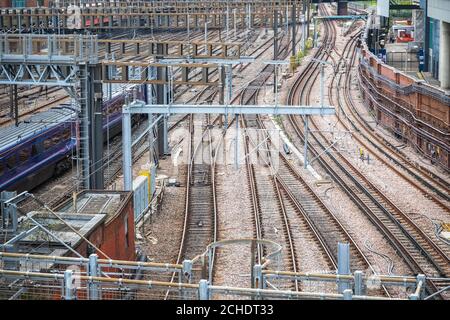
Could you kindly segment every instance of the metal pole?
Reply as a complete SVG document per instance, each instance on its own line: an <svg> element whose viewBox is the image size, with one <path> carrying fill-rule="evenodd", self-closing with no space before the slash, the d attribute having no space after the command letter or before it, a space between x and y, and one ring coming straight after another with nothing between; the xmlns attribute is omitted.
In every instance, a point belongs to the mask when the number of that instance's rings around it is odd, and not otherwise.
<svg viewBox="0 0 450 320"><path fill-rule="evenodd" d="M228 41L229 39L229 6L227 2L226 22L226 35Z"/></svg>
<svg viewBox="0 0 450 320"><path fill-rule="evenodd" d="M190 283L192 274L192 260L183 260L182 265L182 271L184 275L187 280L188 283Z"/></svg>
<svg viewBox="0 0 450 320"><path fill-rule="evenodd" d="M313 20L314 18L314 26L313 24L314 28L313 41L313 46L314 48L317 47L317 20L314 16Z"/></svg>
<svg viewBox="0 0 450 320"><path fill-rule="evenodd" d="M292 28L292 56L295 56L296 54L296 7L295 2L292 6L291 18Z"/></svg>
<svg viewBox="0 0 450 320"><path fill-rule="evenodd" d="M208 250L208 283L212 283L213 261L213 256L212 258L213 252L214 249L209 248L211 249Z"/></svg>
<svg viewBox="0 0 450 320"><path fill-rule="evenodd" d="M149 142L149 160L150 164L154 164L155 163L154 148L154 140L155 140L152 127L149 128L149 138L148 136ZM152 113L148 113L148 118L149 126L151 126L152 123L154 118Z"/></svg>
<svg viewBox="0 0 450 320"><path fill-rule="evenodd" d="M251 281L250 286L251 284L251 288L255 288L255 266L256 268L255 259L255 252L257 244L255 239L254 238L251 242L250 246L251 250L250 255Z"/></svg>
<svg viewBox="0 0 450 320"><path fill-rule="evenodd" d="M237 27L236 14L236 9L233 9L233 13L234 17L233 16L234 22L234 38L236 38L236 34L237 30L236 31Z"/></svg>
<svg viewBox="0 0 450 320"><path fill-rule="evenodd" d="M90 116L89 99L91 96L88 91L90 89L88 77L88 69L89 69L87 65L81 65L80 68L80 97L79 101L80 105L80 114L79 112L80 124L79 128L80 134L79 140L80 146L80 153L78 157L81 161L81 171L82 187L85 189L90 189L90 152L89 141L90 137L89 134L90 124L89 126Z"/></svg>
<svg viewBox="0 0 450 320"><path fill-rule="evenodd" d="M209 300L208 283L208 281L204 279L201 279L199 283L199 300Z"/></svg>
<svg viewBox="0 0 450 320"><path fill-rule="evenodd" d="M350 273L350 247L348 243L338 243L338 267L337 274L340 275L349 275ZM338 293L345 293L345 290L349 289L349 283L346 281L339 280L338 285Z"/></svg>
<svg viewBox="0 0 450 320"><path fill-rule="evenodd" d="M18 103L18 94L17 85L13 85L14 89L14 112L15 126L18 126L19 122L19 118Z"/></svg>
<svg viewBox="0 0 450 320"><path fill-rule="evenodd" d="M187 13L187 23L186 21L187 26L187 30L188 40L190 40L190 20L189 13Z"/></svg>
<svg viewBox="0 0 450 320"><path fill-rule="evenodd" d="M224 100L225 92L225 73L224 66L222 65L220 65L218 70L219 74L219 83L218 87L219 95L219 103L220 105L224 105L225 104ZM220 119L220 123L222 126L222 116Z"/></svg>
<svg viewBox="0 0 450 320"><path fill-rule="evenodd" d="M309 116L305 115L305 132L304 137L305 135L304 146L304 167L306 170L308 163L308 117Z"/></svg>
<svg viewBox="0 0 450 320"><path fill-rule="evenodd" d="M307 1L307 6L306 10L307 8L306 24L306 38L310 37L309 36L309 28L310 12L311 5L310 2L312 1L308 0Z"/></svg>
<svg viewBox="0 0 450 320"><path fill-rule="evenodd" d="M274 74L275 90L275 96L274 98L275 102L275 106L279 105L278 104L278 65L275 64L274 67Z"/></svg>
<svg viewBox="0 0 450 320"><path fill-rule="evenodd" d="M354 291L355 295L363 295L363 275L362 271L355 271L354 274Z"/></svg>
<svg viewBox="0 0 450 320"><path fill-rule="evenodd" d="M96 254L91 254L89 257L89 265L88 272L89 276L94 277L98 276L98 263L97 265L98 255ZM89 289L89 299L92 300L98 300L99 298L99 290L98 285L90 281L89 281L88 285Z"/></svg>
<svg viewBox="0 0 450 320"><path fill-rule="evenodd" d="M100 190L104 188L103 157L103 114L102 110L103 104L103 92L101 80L101 65L94 65L89 67L91 78L89 94L90 116L90 128L91 126L89 141L92 164L90 180L90 188Z"/></svg>
<svg viewBox="0 0 450 320"><path fill-rule="evenodd" d="M416 290L418 295L418 298L419 300L422 299L424 291L426 280L426 276L423 274L418 274L416 278L417 278L417 286L420 286L420 289L418 290Z"/></svg>
<svg viewBox="0 0 450 320"><path fill-rule="evenodd" d="M278 10L274 10L274 20L273 24L274 34L274 52L273 57L274 55L274 60L277 60L278 52ZM276 68L275 66L274 79L274 86L273 91L275 94L276 90Z"/></svg>
<svg viewBox="0 0 450 320"><path fill-rule="evenodd" d="M206 56L207 53L207 35L208 31L207 28L207 24L208 24L206 20L205 19L204 34L204 39L205 51L204 51Z"/></svg>
<svg viewBox="0 0 450 320"><path fill-rule="evenodd" d="M226 80L227 86L226 103L225 122L224 128L227 129L228 127L228 108L231 102L232 92L232 67L231 65L227 65L226 68Z"/></svg>
<svg viewBox="0 0 450 320"><path fill-rule="evenodd" d="M168 115L166 114L164 114L163 121L163 135L164 149L164 153L165 155L168 154ZM168 105L167 97L168 91L167 84L165 84L164 87L164 105Z"/></svg>
<svg viewBox="0 0 450 320"><path fill-rule="evenodd" d="M286 26L285 27L286 31L285 31L287 36L288 36L289 28L288 10L288 6L286 6L285 17L286 22Z"/></svg>
<svg viewBox="0 0 450 320"><path fill-rule="evenodd" d="M165 153L164 146L164 128L163 119L161 119L157 126L158 150L158 156L160 157ZM165 100L164 99L165 90L164 89L164 84L156 84L156 102L159 104L163 104ZM157 80L161 80L165 82L167 81L167 76L166 67L157 67ZM164 57L165 49L163 44L157 43L157 53L161 55L156 57L156 60L162 59Z"/></svg>
<svg viewBox="0 0 450 320"><path fill-rule="evenodd" d="M323 108L324 106L324 80L325 82L324 75L324 65L322 62L320 65L320 107Z"/></svg>
<svg viewBox="0 0 450 320"><path fill-rule="evenodd" d="M239 156L239 119L239 114L235 114L236 128L236 133L235 150L235 168L236 170L239 168L239 164L238 160Z"/></svg>
<svg viewBox="0 0 450 320"><path fill-rule="evenodd" d="M73 289L73 270L65 270L64 275L64 299L67 300L74 300Z"/></svg>
<svg viewBox="0 0 450 320"><path fill-rule="evenodd" d="M11 85L10 88L10 111L9 115L11 119L12 118L14 117L14 85Z"/></svg>
<svg viewBox="0 0 450 320"><path fill-rule="evenodd" d="M263 287L262 268L260 264L256 264L253 268L253 273L254 277L253 288L255 288L262 289Z"/></svg>
<svg viewBox="0 0 450 320"><path fill-rule="evenodd" d="M154 164L155 160L154 153L154 139L155 139L152 125L153 121L153 113L148 113L148 118L149 132L148 136L149 144L149 161L151 165ZM151 105L152 103L153 105L153 87L151 84L147 84L146 86L145 84L146 96L146 103ZM153 67L149 67L149 73L151 77L151 79L154 79L154 71Z"/></svg>
<svg viewBox="0 0 450 320"><path fill-rule="evenodd" d="M345 289L343 292L343 299L346 300L352 300L352 290L348 289Z"/></svg>
<svg viewBox="0 0 450 320"><path fill-rule="evenodd" d="M124 106L122 113L122 138L123 160L123 167L124 189L126 191L131 191L132 189L132 144L131 121L131 115L129 112L129 106Z"/></svg>
<svg viewBox="0 0 450 320"><path fill-rule="evenodd" d="M250 4L248 4L247 7L247 31L249 34L250 28Z"/></svg>

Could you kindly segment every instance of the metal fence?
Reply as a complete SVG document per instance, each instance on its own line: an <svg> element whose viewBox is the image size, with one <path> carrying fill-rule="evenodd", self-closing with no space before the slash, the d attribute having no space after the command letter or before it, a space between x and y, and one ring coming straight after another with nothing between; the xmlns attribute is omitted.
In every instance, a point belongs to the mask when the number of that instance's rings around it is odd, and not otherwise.
<svg viewBox="0 0 450 320"><path fill-rule="evenodd" d="M360 271L345 275L321 273L306 273L271 270L257 264L253 268L252 287L236 287L216 285L203 279L191 284L192 268L192 261L187 260L179 264L127 261L100 259L94 254L87 258L59 257L12 253L0 253L0 299L65 299L70 300L95 299L203 299L229 298L270 299L346 299L369 300L390 299L388 294L383 295L380 288L393 286L407 289L408 294L400 299L423 299L426 276L390 276L367 274ZM302 284L302 291L276 288L273 284L275 280L287 284L298 281ZM370 287L376 294L368 295ZM175 273L174 281L170 281Z"/></svg>
<svg viewBox="0 0 450 320"><path fill-rule="evenodd" d="M18 61L41 62L64 61L68 63L82 63L87 62L93 64L98 63L99 56L98 51L98 45L97 36L87 35L51 35L21 34L17 35L11 34L2 34L0 37L0 61L10 62L19 59Z"/></svg>

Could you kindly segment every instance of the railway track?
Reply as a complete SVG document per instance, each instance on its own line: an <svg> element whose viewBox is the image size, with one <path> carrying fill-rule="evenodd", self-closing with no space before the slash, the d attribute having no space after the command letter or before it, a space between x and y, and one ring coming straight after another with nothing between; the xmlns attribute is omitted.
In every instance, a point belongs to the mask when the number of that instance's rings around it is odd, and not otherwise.
<svg viewBox="0 0 450 320"><path fill-rule="evenodd" d="M194 131L193 122L194 116L191 114L189 118L190 135L189 148L188 152L190 156L186 185L187 186L186 195L185 213L182 234L177 261L180 262L184 259L194 259L196 263L199 255L203 253L208 244L218 240L217 227L217 206L215 188L215 181L214 177L215 171L216 152L212 148L212 140L210 128L218 119L211 121L207 116L206 127L202 134L201 141L196 145L194 145L193 135ZM205 88L197 95L191 99L197 102L205 96L207 100L213 100L218 91ZM201 160L199 164L194 161L199 150L202 150L201 145L205 140L209 152L200 155ZM206 268L196 269L194 278L200 277L207 278L206 272ZM208 266L212 276L214 276L215 251L213 254L212 265ZM261 261L262 255L261 248L258 248L258 261ZM186 118L183 117L170 127L173 128ZM259 50L264 49L266 42L254 51L255 53ZM171 281L175 281L175 275L173 275ZM166 300L169 296L169 290L166 294ZM215 146L218 148L222 140ZM205 124L205 118L201 121ZM210 164L205 166L205 162ZM208 159L204 159L205 155Z"/></svg>
<svg viewBox="0 0 450 320"><path fill-rule="evenodd" d="M277 261L277 268L281 270L294 271L298 271L298 259L293 241L293 233L287 215L288 205L282 200L282 192L268 169L270 166L270 154L260 154L260 160L266 159L267 167L256 166L249 161L246 161L247 172L252 192L252 200L256 202L254 203L255 215L255 232L258 239L268 239L280 244L287 244L282 246L282 261ZM292 285L283 283L276 287L279 289L288 289L299 290L299 285L297 281L293 281ZM250 127L253 127L252 123L256 120L253 116L247 116L244 121L241 121L244 130ZM245 135L245 149L246 159L250 154L250 139L248 135ZM263 252L261 249L256 259L260 259Z"/></svg>
<svg viewBox="0 0 450 320"><path fill-rule="evenodd" d="M189 114L189 127L190 133L189 137L188 150L189 155L187 168L186 183L185 208L182 232L176 263L181 263L183 260L188 259L193 261L193 267L192 278L188 281L197 281L208 278L207 267L200 257L210 243L217 241L218 237L218 223L217 204L215 180L215 166L216 154L213 148L210 120L209 116L200 114L202 131L200 135L195 135L195 128L200 126L194 125L194 114ZM215 250L212 251L211 265L208 266L213 277L214 273ZM169 298L170 291L166 291L165 299ZM170 282L175 281L175 274L173 274Z"/></svg>
<svg viewBox="0 0 450 320"><path fill-rule="evenodd" d="M333 212L324 202L321 198L302 177L300 174L285 156L280 151L278 154L280 161L274 171L274 179L280 190L282 190L286 200L281 200L290 205L289 209L285 208L287 224L292 225L301 226L301 230L309 236L316 244L321 249L321 253L326 261L330 270L337 270L338 260L337 247L338 243L349 243L350 247L351 263L350 267L352 271L359 270L369 270L376 275L375 270L364 253L350 234L340 222ZM390 296L388 290L384 287L377 289L377 294ZM260 128L265 129L263 122L258 120ZM294 235L299 231L296 227L294 234Z"/></svg>
<svg viewBox="0 0 450 320"><path fill-rule="evenodd" d="M449 271L448 259L444 252L427 236L393 203L360 172L355 168L339 153L334 154L324 151L329 143L323 135L310 132L315 144L310 146L311 153L316 156L319 162L350 198L372 222L386 238L386 239L396 250L415 274L420 273L428 275L446 275ZM289 96L289 104L299 101L309 102L311 89L318 75L318 65L310 62L307 69L297 80ZM336 31L332 22L326 21L323 44L316 53L315 58L327 58L327 54L324 49L327 43L334 44ZM304 142L304 134L297 118L290 115L289 120L299 138ZM436 292L437 288L432 281L427 281L427 291L431 293Z"/></svg>
<svg viewBox="0 0 450 320"><path fill-rule="evenodd" d="M191 115L191 121L190 157L188 167L186 199L185 225L182 240L182 246L181 256L185 259L192 259L206 250L206 246L217 239L217 207L215 187L214 156L213 152L211 131L208 126L207 116L202 116L202 125L206 126L200 140L195 145L194 132L194 115ZM207 152L203 151L206 144Z"/></svg>
<svg viewBox="0 0 450 320"><path fill-rule="evenodd" d="M286 244L283 248L283 258L285 267L291 271L296 272L300 270L299 265L300 257L297 253L301 236L298 234L300 230L316 243L321 249L330 270L337 270L337 242L351 242L351 255L358 258L352 260L352 270L366 270L370 264L352 239L332 213L302 178L284 156L280 153L282 161L279 168L275 169L272 164L270 152L264 155L259 154L260 160L265 161L266 168L273 168L273 173L267 170L258 171L248 159L250 144L249 137L246 133L244 146L246 155L245 159L254 212L255 232L255 238L268 238L280 243ZM256 104L259 89L246 89L241 96L241 104L249 103ZM242 121L243 130L249 127L264 128L262 121L256 116L247 116ZM257 88L263 85L273 70L262 70L267 72L250 83L249 87ZM291 288L298 291L301 286L297 281L293 281ZM281 226L283 235L274 234L275 226ZM260 259L262 252L258 250L256 258ZM253 148L258 144L253 143Z"/></svg>
<svg viewBox="0 0 450 320"><path fill-rule="evenodd" d="M269 239L281 244L286 243L283 247L283 252L282 256L283 262L280 268L296 272L298 269L298 261L296 249L293 243L293 237L292 230L287 217L288 205L282 199L282 192L278 185L268 171L255 166L249 159L250 138L247 134L243 135L245 140L244 144L246 169L253 209L254 235L255 239ZM260 89L274 72L274 65L267 65L248 85L235 100L239 99L240 104L256 104L258 94ZM257 121L256 116L246 116L241 119L241 123L245 133L248 127L257 127ZM297 280L289 284L281 284L276 288L299 290L301 286ZM265 254L264 250L261 246L257 246L256 255L256 261L261 264L262 258ZM287 54L289 43L287 43L281 50L279 54L285 58ZM266 159L270 164L270 154L260 155ZM282 228L280 233L277 228Z"/></svg>
<svg viewBox="0 0 450 320"><path fill-rule="evenodd" d="M345 66L346 71L344 77L342 73L333 75L332 83L337 82L336 86L329 86L329 92L330 102L335 102L342 112L338 114L338 119L347 131L352 129L359 133L353 136L361 145L373 155L398 174L406 181L413 186L447 212L450 213L450 209L448 205L450 198L449 196L450 192L449 184L445 179L436 176L428 170L417 166L403 154L391 144L387 144L386 140L377 135L368 123L357 111L353 97L350 90L351 84L351 70L356 61L356 42L359 32L346 43L343 54L350 63ZM337 88L335 95L332 88ZM399 170L398 167L404 170L407 174ZM390 160L387 162L385 157Z"/></svg>

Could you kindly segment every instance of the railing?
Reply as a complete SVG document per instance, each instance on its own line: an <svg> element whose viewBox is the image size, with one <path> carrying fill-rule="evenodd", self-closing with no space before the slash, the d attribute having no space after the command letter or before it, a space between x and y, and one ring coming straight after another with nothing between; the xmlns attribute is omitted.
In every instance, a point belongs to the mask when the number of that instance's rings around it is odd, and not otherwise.
<svg viewBox="0 0 450 320"><path fill-rule="evenodd" d="M10 284L9 288L15 288L26 292L28 298L37 297L47 299L51 298L58 299L62 298L67 300L82 299L141 299L158 298L151 291L164 290L170 290L178 293L184 299L193 299L208 300L219 294L234 296L247 296L258 299L266 298L287 299L312 299L355 300L384 300L388 298L381 296L370 296L357 294L351 289L346 289L341 293L312 292L238 287L210 285L207 280L201 279L198 284L169 282L163 281L129 279L120 277L111 277L93 276L76 273L72 270L67 270L62 273L36 272L29 272L0 269L0 274L2 278L14 280L14 283ZM422 298L423 285L425 281L425 276L418 276L417 279L399 278L395 279L389 276L383 278L390 278L384 283L394 283L402 286L407 285L413 287L413 293L408 297L412 300L417 300ZM20 298L20 293L15 293L14 298ZM8 287L1 284L2 289ZM403 299L395 299L389 298L391 300L405 300Z"/></svg>
<svg viewBox="0 0 450 320"><path fill-rule="evenodd" d="M205 278L196 283L191 283L192 261L186 260L178 264L99 259L94 253L88 258L62 257L0 252L0 278L5 279L0 286L2 294L11 294L2 298L23 299L130 299L162 299L164 294L168 290L173 293L172 297L184 299L212 299L227 296L246 296L256 299L276 298L281 299L341 299L370 300L391 299L384 296L366 295L367 289L376 289L382 286L404 287L406 294L395 299L411 299L415 300L424 298L424 284L427 278L422 274L415 277L365 274L361 271L356 271L352 274L344 275L325 273L292 272L264 269L261 265L253 265L253 287L235 287L211 284ZM291 282L295 280L300 282L305 290L300 291L280 290L273 286L274 280ZM327 283L335 284L338 291L319 290ZM168 280L174 271L178 276L178 281L172 282ZM341 283L348 284L339 290Z"/></svg>
<svg viewBox="0 0 450 320"><path fill-rule="evenodd" d="M14 35L10 34L0 34L0 62L12 62L16 61L27 62L36 62L40 61L47 62L57 62L66 61L69 63L87 63L94 64L98 63L98 49L97 36L73 35L47 35L25 34Z"/></svg>

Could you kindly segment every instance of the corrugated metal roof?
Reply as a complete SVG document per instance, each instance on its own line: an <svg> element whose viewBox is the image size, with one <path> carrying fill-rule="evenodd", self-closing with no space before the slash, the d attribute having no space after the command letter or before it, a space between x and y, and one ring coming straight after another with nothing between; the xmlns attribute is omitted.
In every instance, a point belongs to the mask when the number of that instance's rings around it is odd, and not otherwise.
<svg viewBox="0 0 450 320"><path fill-rule="evenodd" d="M74 110L64 107L52 109L32 115L26 120L17 126L13 125L4 128L0 128L0 152L2 152L14 145L46 130L54 127L63 122L73 121L76 117L76 113Z"/></svg>
<svg viewBox="0 0 450 320"><path fill-rule="evenodd" d="M76 210L75 208L73 199L68 200L56 208L57 212L71 213L94 214L107 214L107 223L121 212L120 209L127 200L131 192L123 191L90 191L86 190L78 194L76 198Z"/></svg>

